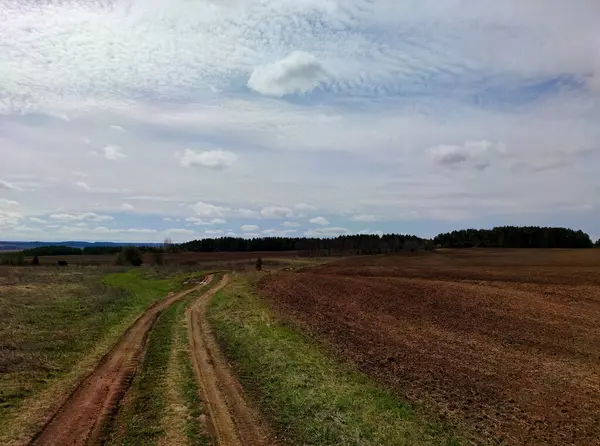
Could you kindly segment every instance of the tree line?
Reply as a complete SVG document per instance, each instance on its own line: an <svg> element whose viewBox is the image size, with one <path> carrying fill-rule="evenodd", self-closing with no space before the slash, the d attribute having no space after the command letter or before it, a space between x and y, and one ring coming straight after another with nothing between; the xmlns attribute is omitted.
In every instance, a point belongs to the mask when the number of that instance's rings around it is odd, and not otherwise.
<svg viewBox="0 0 600 446"><path fill-rule="evenodd" d="M580 230L576 231L571 229L557 227L519 226L503 226L490 229L472 229L460 230L437 235L433 241L436 247L455 248L487 247L510 248L590 248L594 247L589 235ZM600 246L600 239L596 244Z"/></svg>
<svg viewBox="0 0 600 446"><path fill-rule="evenodd" d="M229 252L282 251L302 251L314 255L353 254L373 254L405 251L428 250L433 248L432 241L411 235L391 234L384 235L344 235L333 238L314 238L270 237L248 239L232 237L225 237L210 239L200 239L181 244L180 249L184 251L209 252L216 252L220 251Z"/></svg>
<svg viewBox="0 0 600 446"><path fill-rule="evenodd" d="M120 254L127 246L99 246L79 248L61 245L50 245L48 246L42 246L23 250L22 253L25 256L59 256L82 255ZM139 246L138 249L142 252L162 252L164 248L156 246Z"/></svg>

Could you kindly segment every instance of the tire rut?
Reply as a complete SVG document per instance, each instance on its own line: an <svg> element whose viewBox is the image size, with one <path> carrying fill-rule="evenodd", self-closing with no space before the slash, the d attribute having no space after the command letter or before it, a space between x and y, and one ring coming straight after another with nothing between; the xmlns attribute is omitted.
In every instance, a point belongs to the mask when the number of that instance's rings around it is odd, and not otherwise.
<svg viewBox="0 0 600 446"><path fill-rule="evenodd" d="M177 301L210 282L213 276L209 275L195 288L171 295L149 307L125 332L114 347L103 358L93 372L84 379L29 445L57 446L95 444L101 441L107 423L118 410L119 402L129 386L143 355L147 336L160 313Z"/></svg>
<svg viewBox="0 0 600 446"><path fill-rule="evenodd" d="M224 275L220 283L215 287L198 298L187 311L188 326L192 360L194 370L200 389L202 398L208 407L209 417L207 428L219 446L266 446L272 444L258 422L254 414L246 402L241 386L233 376L221 354L217 343L205 316L211 297L228 283L228 275Z"/></svg>

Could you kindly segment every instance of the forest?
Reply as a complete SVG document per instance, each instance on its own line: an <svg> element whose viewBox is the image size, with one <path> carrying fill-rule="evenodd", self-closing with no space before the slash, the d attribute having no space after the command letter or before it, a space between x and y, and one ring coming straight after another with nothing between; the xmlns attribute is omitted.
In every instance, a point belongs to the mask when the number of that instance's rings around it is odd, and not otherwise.
<svg viewBox="0 0 600 446"><path fill-rule="evenodd" d="M506 248L590 248L594 247L589 235L580 230L576 231L571 229L557 227L519 226L503 226L490 229L472 229L460 230L437 235L433 241L436 247L451 248L491 247Z"/></svg>

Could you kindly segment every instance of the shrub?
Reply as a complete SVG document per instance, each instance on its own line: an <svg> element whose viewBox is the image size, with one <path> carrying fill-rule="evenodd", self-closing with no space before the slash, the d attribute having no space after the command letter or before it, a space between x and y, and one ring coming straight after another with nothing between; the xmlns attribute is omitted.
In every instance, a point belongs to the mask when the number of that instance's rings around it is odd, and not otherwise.
<svg viewBox="0 0 600 446"><path fill-rule="evenodd" d="M133 266L139 266L143 263L142 256L140 251L138 247L132 246L128 246L123 249L115 258L115 265L125 265L129 264Z"/></svg>
<svg viewBox="0 0 600 446"><path fill-rule="evenodd" d="M257 271L261 271L262 269L263 261L261 257L258 257L256 261L256 267Z"/></svg>
<svg viewBox="0 0 600 446"><path fill-rule="evenodd" d="M40 262L38 256L36 256L38 255L34 256L31 262L32 265L40 265Z"/></svg>

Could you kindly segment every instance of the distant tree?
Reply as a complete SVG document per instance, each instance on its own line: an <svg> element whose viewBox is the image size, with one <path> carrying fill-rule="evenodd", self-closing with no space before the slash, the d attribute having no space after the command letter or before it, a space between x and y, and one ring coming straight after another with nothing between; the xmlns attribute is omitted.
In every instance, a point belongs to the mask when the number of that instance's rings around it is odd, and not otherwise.
<svg viewBox="0 0 600 446"><path fill-rule="evenodd" d="M57 266L67 266L68 264L68 262L64 260L60 260L58 261L57 262Z"/></svg>
<svg viewBox="0 0 600 446"><path fill-rule="evenodd" d="M598 239L595 243L594 245L596 248L600 248L600 239Z"/></svg>
<svg viewBox="0 0 600 446"><path fill-rule="evenodd" d="M38 255L34 256L31 262L32 265L40 265L40 262L38 256L36 256Z"/></svg>
<svg viewBox="0 0 600 446"><path fill-rule="evenodd" d="M257 271L261 271L262 269L263 261L261 257L258 257L256 261L256 267Z"/></svg>
<svg viewBox="0 0 600 446"><path fill-rule="evenodd" d="M134 246L128 246L123 248L121 252L116 256L115 263L117 265L125 265L129 264L133 266L140 266L143 262L141 252L138 247Z"/></svg>

